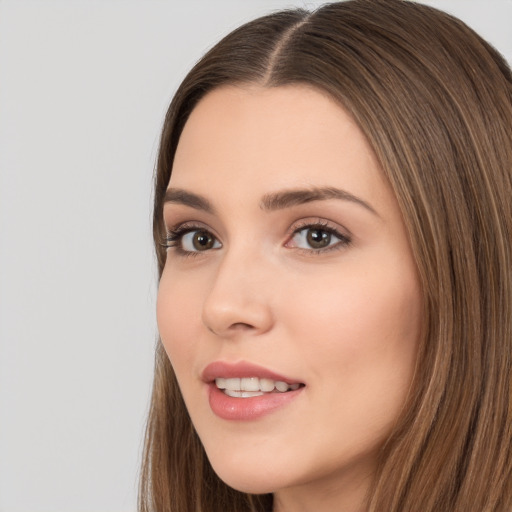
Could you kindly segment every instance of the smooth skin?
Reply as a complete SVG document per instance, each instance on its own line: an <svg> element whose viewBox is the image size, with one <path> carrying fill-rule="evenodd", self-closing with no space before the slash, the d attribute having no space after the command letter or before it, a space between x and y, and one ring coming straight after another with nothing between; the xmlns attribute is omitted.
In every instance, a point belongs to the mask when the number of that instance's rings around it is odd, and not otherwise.
<svg viewBox="0 0 512 512"><path fill-rule="evenodd" d="M215 471L228 485L247 493L274 493L274 512L364 511L364 500L376 467L378 454L405 405L413 376L421 327L421 292L416 268L399 206L362 132L342 107L317 89L297 85L271 88L248 85L217 88L201 100L186 123L177 148L169 189L195 194L207 200L210 211L202 204L187 204L178 197L163 206L166 228L173 233L158 293L157 317L161 338L176 373L187 408ZM303 391L287 405L253 421L222 420L212 412L201 371L213 361L253 363L304 383ZM300 189L320 197L306 202L275 201L275 196ZM325 188L341 190L344 194L316 193Z"/></svg>

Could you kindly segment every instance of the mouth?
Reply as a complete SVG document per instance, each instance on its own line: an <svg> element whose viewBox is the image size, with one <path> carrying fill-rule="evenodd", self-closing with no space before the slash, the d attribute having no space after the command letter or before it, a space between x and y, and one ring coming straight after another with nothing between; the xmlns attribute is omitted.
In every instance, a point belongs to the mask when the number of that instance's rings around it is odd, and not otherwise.
<svg viewBox="0 0 512 512"><path fill-rule="evenodd" d="M278 374L264 367L243 361L234 363L223 361L218 361L210 364L204 369L201 375L201 379L206 385L208 400L211 409L214 414L224 420L237 421L244 421L257 420L286 407L293 402L297 401L306 384L297 379Z"/></svg>
<svg viewBox="0 0 512 512"><path fill-rule="evenodd" d="M261 377L217 377L214 381L217 388L222 391L225 395L236 398L249 398L274 393L284 393L296 390L305 385L300 383L288 383L284 381Z"/></svg>

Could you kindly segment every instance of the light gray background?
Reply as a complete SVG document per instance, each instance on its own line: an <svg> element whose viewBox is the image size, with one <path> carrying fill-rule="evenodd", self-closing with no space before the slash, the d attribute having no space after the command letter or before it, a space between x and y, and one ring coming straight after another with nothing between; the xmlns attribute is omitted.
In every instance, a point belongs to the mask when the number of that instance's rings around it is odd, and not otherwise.
<svg viewBox="0 0 512 512"><path fill-rule="evenodd" d="M188 69L210 45L242 22L280 7L320 5L320 1L266 0L167 0L52 1L0 0L0 512L118 512L135 510L137 477L144 421L150 392L153 350L156 338L155 305L155 272L151 244L151 181L161 123L171 95ZM428 2L460 16L490 41L512 62L512 2L508 0L441 0Z"/></svg>

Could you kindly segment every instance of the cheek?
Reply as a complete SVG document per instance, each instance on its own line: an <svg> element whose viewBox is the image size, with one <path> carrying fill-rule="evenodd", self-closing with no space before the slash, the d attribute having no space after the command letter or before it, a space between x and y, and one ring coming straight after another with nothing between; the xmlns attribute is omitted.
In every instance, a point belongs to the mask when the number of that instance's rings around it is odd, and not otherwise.
<svg viewBox="0 0 512 512"><path fill-rule="evenodd" d="M362 273L353 268L335 278L336 274L331 272L331 279L311 281L307 295L297 288L289 295L295 298L287 304L287 314L296 320L287 322L293 327L292 338L304 340L300 347L304 359L319 361L317 371L327 379L327 373L331 368L330 376L343 374L347 380L351 374L354 378L354 386L366 376L374 381L377 377L384 381L391 379L400 379L408 383L413 370L420 330L421 306L419 287L414 268L403 272L403 266L401 271L396 273L377 270Z"/></svg>
<svg viewBox="0 0 512 512"><path fill-rule="evenodd" d="M201 317L198 301L198 297L193 280L186 281L177 279L169 272L164 271L160 281L157 299L157 323L161 339L168 356L178 374L181 367L190 367L194 353L195 342L198 338L198 321Z"/></svg>

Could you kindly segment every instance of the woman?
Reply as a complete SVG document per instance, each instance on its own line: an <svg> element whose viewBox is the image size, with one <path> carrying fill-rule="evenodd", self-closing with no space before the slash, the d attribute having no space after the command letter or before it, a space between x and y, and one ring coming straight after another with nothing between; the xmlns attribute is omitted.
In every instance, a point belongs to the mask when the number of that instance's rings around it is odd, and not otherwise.
<svg viewBox="0 0 512 512"><path fill-rule="evenodd" d="M154 231L161 278L158 299L159 343L141 483L141 511L397 511L504 511L512 509L512 411L510 402L512 331L512 75L498 53L461 22L429 7L398 0L357 0L326 5L312 13L300 10L280 12L248 23L223 39L188 74L171 104L164 124L156 177Z"/></svg>

